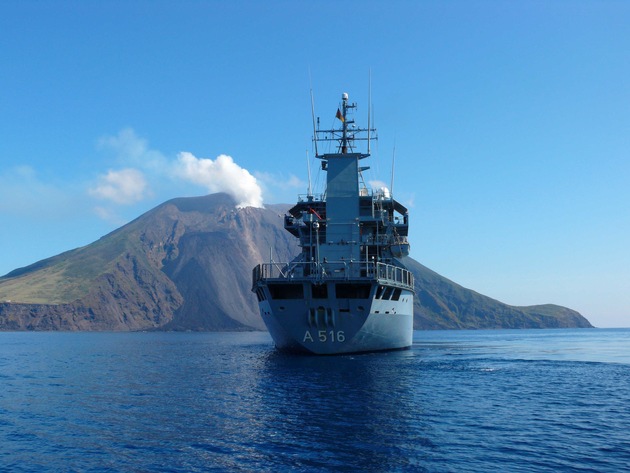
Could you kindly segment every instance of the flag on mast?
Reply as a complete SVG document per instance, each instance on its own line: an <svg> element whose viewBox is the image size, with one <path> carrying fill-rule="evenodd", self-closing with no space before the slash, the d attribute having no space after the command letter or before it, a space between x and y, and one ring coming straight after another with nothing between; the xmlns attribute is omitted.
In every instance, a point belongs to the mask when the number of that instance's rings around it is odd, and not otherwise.
<svg viewBox="0 0 630 473"><path fill-rule="evenodd" d="M341 122L345 122L344 118L339 108L337 109L336 118L338 118Z"/></svg>

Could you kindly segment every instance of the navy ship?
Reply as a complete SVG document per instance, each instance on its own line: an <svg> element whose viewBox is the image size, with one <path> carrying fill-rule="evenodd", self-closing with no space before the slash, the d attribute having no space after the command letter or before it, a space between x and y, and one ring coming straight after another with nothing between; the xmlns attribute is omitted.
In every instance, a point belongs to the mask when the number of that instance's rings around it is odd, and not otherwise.
<svg viewBox="0 0 630 473"><path fill-rule="evenodd" d="M370 135L375 133L368 120L367 128L359 128L352 117L357 104L348 102L348 95L344 93L335 120L340 126L323 130L313 121L315 154L326 174L326 190L321 196L313 194L309 185L308 194L297 197L298 201L284 217L284 228L300 240L301 253L289 263L271 261L256 266L253 270L252 291L256 294L261 315L278 349L324 355L403 349L412 346L414 278L401 261L409 253L408 232L408 210L394 199L386 187L373 190L366 186L363 174L369 167L361 165L370 155ZM318 154L318 146L324 142L333 142L332 153ZM359 141L367 142L367 152L356 151Z"/></svg>

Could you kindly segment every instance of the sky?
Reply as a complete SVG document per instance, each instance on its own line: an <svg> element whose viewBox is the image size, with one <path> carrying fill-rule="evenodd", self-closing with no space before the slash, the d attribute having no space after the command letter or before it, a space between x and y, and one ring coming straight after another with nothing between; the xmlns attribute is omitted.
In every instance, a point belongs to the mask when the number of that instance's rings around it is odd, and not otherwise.
<svg viewBox="0 0 630 473"><path fill-rule="evenodd" d="M0 9L0 274L90 243L170 198L229 191L241 206L290 203L307 190L307 162L311 164L313 182L319 192L325 179L313 160L311 94L323 127L333 125L343 92L358 104L355 120L366 125L370 82L373 120L379 139L373 144L369 180L393 184L393 196L410 209L411 256L438 273L470 289L512 305L557 304L577 310L597 327L630 327L630 2L624 1L317 1L23 1L3 0Z"/></svg>

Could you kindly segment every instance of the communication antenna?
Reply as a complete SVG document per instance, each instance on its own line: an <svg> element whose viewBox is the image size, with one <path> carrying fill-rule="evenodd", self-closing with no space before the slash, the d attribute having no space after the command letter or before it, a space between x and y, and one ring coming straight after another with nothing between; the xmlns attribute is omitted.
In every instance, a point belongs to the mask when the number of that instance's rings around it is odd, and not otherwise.
<svg viewBox="0 0 630 473"><path fill-rule="evenodd" d="M308 196L311 197L312 195L311 175L310 164L308 153L308 150L306 150L307 171L308 173Z"/></svg>
<svg viewBox="0 0 630 473"><path fill-rule="evenodd" d="M311 103L312 112L313 132L313 136L315 151L315 155L318 156L317 137L316 125L314 107L314 101L312 85L312 80L310 72L310 67L309 70L310 91Z"/></svg>
<svg viewBox="0 0 630 473"><path fill-rule="evenodd" d="M391 177L390 192L390 196L394 197L393 196L394 175L395 171L395 161L396 149L396 145L394 141L393 155L392 158L392 166Z"/></svg>
<svg viewBox="0 0 630 473"><path fill-rule="evenodd" d="M370 139L371 117L371 68L369 71L368 99L368 109L367 132L367 153L369 156L371 147L370 146Z"/></svg>

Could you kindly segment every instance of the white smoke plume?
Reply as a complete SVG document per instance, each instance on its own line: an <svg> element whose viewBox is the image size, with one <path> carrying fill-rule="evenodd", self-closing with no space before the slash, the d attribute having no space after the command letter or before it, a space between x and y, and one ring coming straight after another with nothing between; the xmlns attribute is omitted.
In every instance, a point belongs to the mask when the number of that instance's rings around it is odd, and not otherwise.
<svg viewBox="0 0 630 473"><path fill-rule="evenodd" d="M214 160L203 158L198 158L188 152L181 152L178 156L176 166L177 172L182 178L203 186L210 192L224 192L232 196L237 202L237 207L263 207L262 190L255 177L245 169L236 164L230 156L221 154Z"/></svg>
<svg viewBox="0 0 630 473"><path fill-rule="evenodd" d="M145 196L147 189L147 183L143 173L136 169L127 168L117 171L109 170L106 175L99 176L98 182L94 188L89 189L89 193L98 198L111 201L123 205L130 204L141 201Z"/></svg>

